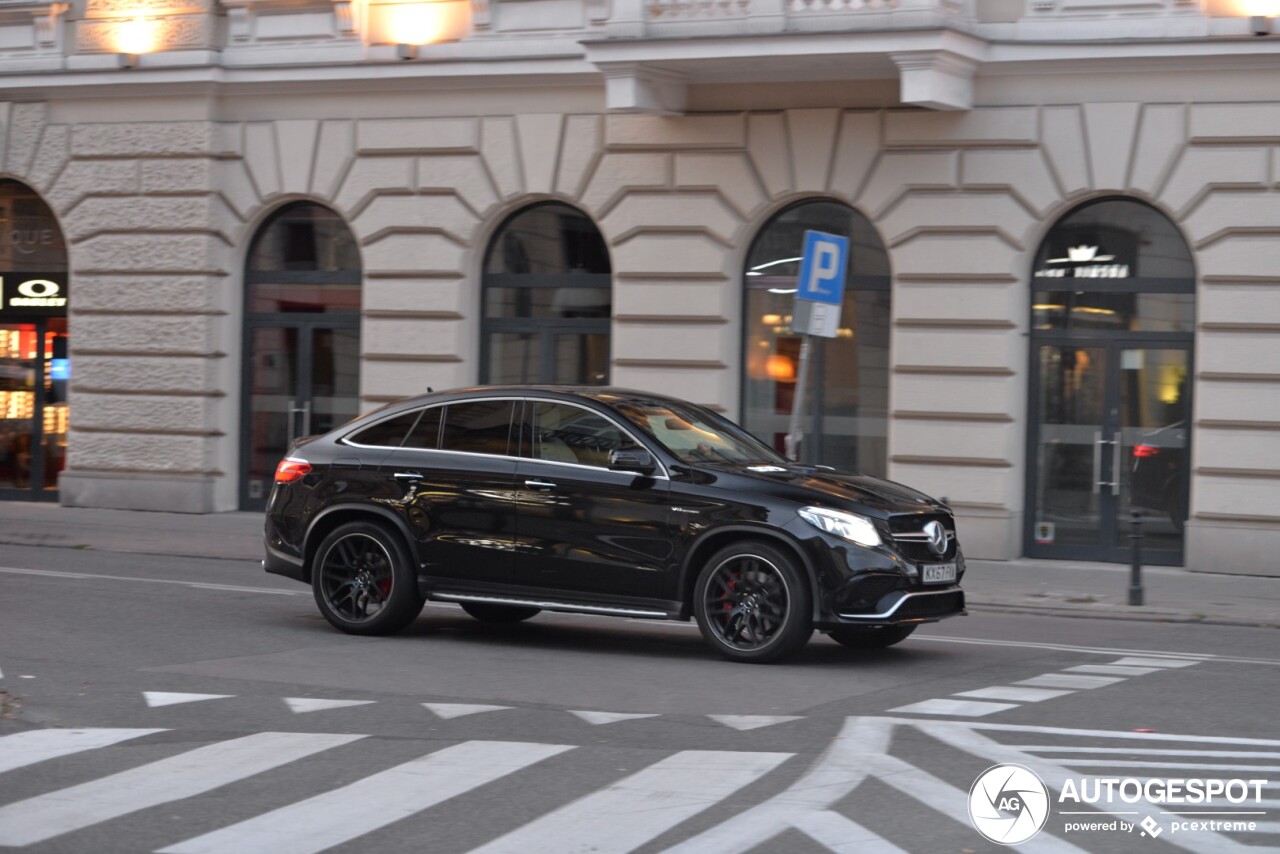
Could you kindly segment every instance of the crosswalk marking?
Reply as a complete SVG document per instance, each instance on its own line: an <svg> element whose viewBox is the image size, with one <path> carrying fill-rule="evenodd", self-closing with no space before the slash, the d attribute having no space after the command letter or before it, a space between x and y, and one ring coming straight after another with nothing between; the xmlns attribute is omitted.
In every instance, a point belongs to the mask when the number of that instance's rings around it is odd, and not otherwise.
<svg viewBox="0 0 1280 854"><path fill-rule="evenodd" d="M143 692L144 699L148 707L157 707L218 699L232 698L234 695L171 692Z"/></svg>
<svg viewBox="0 0 1280 854"><path fill-rule="evenodd" d="M626 713L576 710L568 710L571 714L592 725L600 725L622 721L657 717L657 713Z"/></svg>
<svg viewBox="0 0 1280 854"><path fill-rule="evenodd" d="M1073 674L1051 673L1019 681L1014 684L1035 687L1083 689L1091 689L1103 687L1123 681L1121 677L1094 676Z"/></svg>
<svg viewBox="0 0 1280 854"><path fill-rule="evenodd" d="M1088 664L1065 668L1065 672L1121 676L1140 676L1156 672L1162 668L1139 667L1126 665L1106 665Z"/></svg>
<svg viewBox="0 0 1280 854"><path fill-rule="evenodd" d="M1002 700L1021 702L1039 702L1071 694L1073 690L1064 690L1008 686L994 686L971 691L959 692L953 696L979 699Z"/></svg>
<svg viewBox="0 0 1280 854"><path fill-rule="evenodd" d="M293 733L260 733L210 745L66 789L0 807L0 845L20 846L32 844L147 808L193 796L334 747L358 740L366 736Z"/></svg>
<svg viewBox="0 0 1280 854"><path fill-rule="evenodd" d="M1114 664L1120 666L1128 666L1162 668L1182 668L1201 663L1200 660L1155 657L1139 657L1132 656L1118 659Z"/></svg>
<svg viewBox="0 0 1280 854"><path fill-rule="evenodd" d="M932 699L895 708L889 711L904 713L977 717L1017 708L1017 704L1012 703L985 702L973 700L943 699Z"/></svg>
<svg viewBox="0 0 1280 854"><path fill-rule="evenodd" d="M740 731L746 731L802 719L803 716L776 716L754 715L708 715L707 717L716 722Z"/></svg>
<svg viewBox="0 0 1280 854"><path fill-rule="evenodd" d="M282 698L290 710L298 714L325 710L373 704L377 701L371 700L351 700L308 698Z"/></svg>
<svg viewBox="0 0 1280 854"><path fill-rule="evenodd" d="M164 731L163 729L116 729L97 728L93 729L62 730L54 729L25 731L0 738L0 773L48 760L115 744L124 741Z"/></svg>
<svg viewBox="0 0 1280 854"><path fill-rule="evenodd" d="M471 854L525 854L532 851L554 851L560 854L629 852L763 776L794 754L784 753L755 753L720 751L682 751L603 789L583 797L475 850Z"/></svg>
<svg viewBox="0 0 1280 854"><path fill-rule="evenodd" d="M861 854L907 854L904 850L842 815L830 810L805 813L795 821L794 827L833 851L857 852Z"/></svg>
<svg viewBox="0 0 1280 854"><path fill-rule="evenodd" d="M160 854L218 854L231 851L244 854L311 854L351 840L557 754L573 749L570 745L488 741L473 741L448 747L326 793L263 814L231 826L161 849ZM376 804L376 808L351 809L351 804Z"/></svg>
<svg viewBox="0 0 1280 854"><path fill-rule="evenodd" d="M422 705L440 718L449 719L485 712L511 709L511 707L498 705L475 704L422 703Z"/></svg>

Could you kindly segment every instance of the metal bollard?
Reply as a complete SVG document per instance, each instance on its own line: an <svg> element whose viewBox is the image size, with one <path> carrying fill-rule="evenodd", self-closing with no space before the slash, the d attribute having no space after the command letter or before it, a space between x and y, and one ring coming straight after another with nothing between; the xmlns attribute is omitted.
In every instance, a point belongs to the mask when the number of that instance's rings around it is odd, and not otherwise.
<svg viewBox="0 0 1280 854"><path fill-rule="evenodd" d="M1130 586L1128 593L1128 606L1144 606L1144 593L1141 580L1141 568L1142 564L1141 543L1143 536L1141 532L1141 512L1134 510L1132 514L1132 531L1129 537L1132 542L1132 556Z"/></svg>

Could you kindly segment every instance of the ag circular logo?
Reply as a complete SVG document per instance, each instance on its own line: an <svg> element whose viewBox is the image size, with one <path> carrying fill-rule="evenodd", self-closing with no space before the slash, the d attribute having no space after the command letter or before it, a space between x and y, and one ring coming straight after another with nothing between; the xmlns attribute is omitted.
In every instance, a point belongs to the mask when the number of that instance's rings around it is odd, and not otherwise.
<svg viewBox="0 0 1280 854"><path fill-rule="evenodd" d="M1046 824L1050 810L1050 797L1047 785L1033 772L1024 766L1013 764L1000 764L987 769L975 781L970 791L968 803L969 816L974 827L988 840L1002 845L1016 845L1035 837Z"/></svg>

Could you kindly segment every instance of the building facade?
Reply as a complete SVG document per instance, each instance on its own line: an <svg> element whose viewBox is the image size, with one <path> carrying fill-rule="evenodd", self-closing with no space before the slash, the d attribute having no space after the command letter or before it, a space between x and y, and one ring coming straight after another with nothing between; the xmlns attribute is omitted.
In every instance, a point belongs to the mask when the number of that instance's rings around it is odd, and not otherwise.
<svg viewBox="0 0 1280 854"><path fill-rule="evenodd" d="M68 505L206 512L261 506L288 438L328 429L360 411L417 391L491 382L603 383L663 391L716 407L778 445L788 426L800 342L789 326L801 238L809 228L850 237L849 285L838 336L816 346L803 457L905 481L952 502L970 556L1126 560L1130 513L1142 511L1150 560L1193 567L1280 575L1280 393L1280 31L1263 10L1222 3L1065 0L494 0L386 3L339 0L38 0L0 7L0 289L0 497L57 498Z"/></svg>

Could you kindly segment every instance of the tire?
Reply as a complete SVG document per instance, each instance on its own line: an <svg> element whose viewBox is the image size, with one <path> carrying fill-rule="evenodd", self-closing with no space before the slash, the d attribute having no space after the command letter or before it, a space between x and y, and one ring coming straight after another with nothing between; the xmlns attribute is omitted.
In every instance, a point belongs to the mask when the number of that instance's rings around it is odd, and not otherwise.
<svg viewBox="0 0 1280 854"><path fill-rule="evenodd" d="M855 649L881 649L894 645L906 639L916 630L918 624L907 624L905 625L857 627L855 626L838 627L829 632L831 638L844 646Z"/></svg>
<svg viewBox="0 0 1280 854"><path fill-rule="evenodd" d="M467 602L460 602L462 609L472 617L483 622L498 624L512 624L526 620L540 613L540 608L529 606L503 605L489 603Z"/></svg>
<svg viewBox="0 0 1280 854"><path fill-rule="evenodd" d="M805 576L797 561L779 548L763 542L748 542L727 546L713 555L702 568L695 582L693 607L695 619L706 642L724 657L737 662L762 663L776 661L794 653L804 646L813 632L810 594Z"/></svg>
<svg viewBox="0 0 1280 854"><path fill-rule="evenodd" d="M361 635L383 635L398 632L414 621L422 610L424 600L418 589L414 565L402 540L377 524L357 520L341 525L328 535L318 547L312 570L313 594L320 612L332 626L347 633Z"/></svg>

